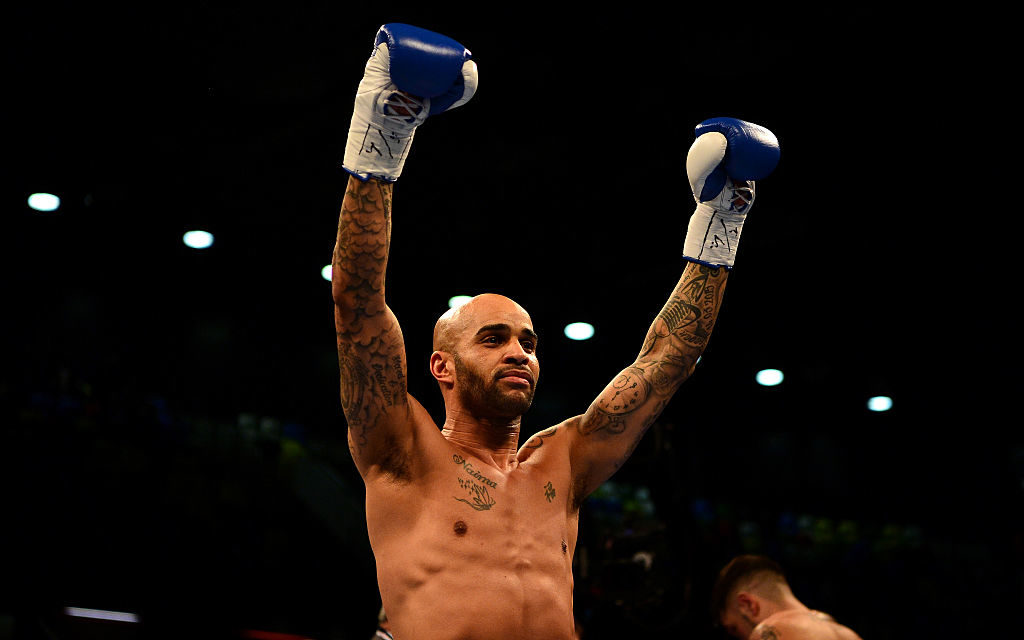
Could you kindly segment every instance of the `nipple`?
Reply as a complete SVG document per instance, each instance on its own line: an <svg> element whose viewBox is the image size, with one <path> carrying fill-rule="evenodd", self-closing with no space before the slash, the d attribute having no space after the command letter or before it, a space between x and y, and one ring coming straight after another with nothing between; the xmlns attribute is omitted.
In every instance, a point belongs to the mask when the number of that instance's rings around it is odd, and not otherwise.
<svg viewBox="0 0 1024 640"><path fill-rule="evenodd" d="M454 531L456 535L461 536L465 535L468 529L468 527L464 521L459 520L454 523Z"/></svg>
<svg viewBox="0 0 1024 640"><path fill-rule="evenodd" d="M567 553L567 544L564 538L561 542L561 547L563 554Z"/></svg>

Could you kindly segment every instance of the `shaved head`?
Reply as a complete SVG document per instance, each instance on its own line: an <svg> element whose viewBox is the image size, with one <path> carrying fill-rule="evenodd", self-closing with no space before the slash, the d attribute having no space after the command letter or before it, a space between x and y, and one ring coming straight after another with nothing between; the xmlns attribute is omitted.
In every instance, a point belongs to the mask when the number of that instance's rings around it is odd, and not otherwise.
<svg viewBox="0 0 1024 640"><path fill-rule="evenodd" d="M529 317L525 309L513 300L500 294L486 293L475 296L463 305L450 309L441 316L436 322L433 334L433 350L454 353L460 337L486 313L492 313L496 310L512 309Z"/></svg>
<svg viewBox="0 0 1024 640"><path fill-rule="evenodd" d="M727 565L722 568L712 590L711 602L712 614L716 619L723 614L730 605L735 594L741 591L750 591L775 602L780 600L789 589L785 573L779 564L766 556L748 554L735 557Z"/></svg>

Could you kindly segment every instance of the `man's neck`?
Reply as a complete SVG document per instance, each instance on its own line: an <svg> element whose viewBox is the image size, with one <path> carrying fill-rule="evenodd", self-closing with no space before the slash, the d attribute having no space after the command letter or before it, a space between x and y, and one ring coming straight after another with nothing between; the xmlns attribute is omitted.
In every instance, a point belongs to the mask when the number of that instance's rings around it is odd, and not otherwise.
<svg viewBox="0 0 1024 640"><path fill-rule="evenodd" d="M789 612L810 611L805 605L791 594L787 594L777 599L765 598L761 600L761 614L760 621L781 612Z"/></svg>
<svg viewBox="0 0 1024 640"><path fill-rule="evenodd" d="M448 412L442 433L447 440L482 460L502 470L506 469L514 462L518 444L520 425L520 417L509 420L501 419L479 418L457 410Z"/></svg>

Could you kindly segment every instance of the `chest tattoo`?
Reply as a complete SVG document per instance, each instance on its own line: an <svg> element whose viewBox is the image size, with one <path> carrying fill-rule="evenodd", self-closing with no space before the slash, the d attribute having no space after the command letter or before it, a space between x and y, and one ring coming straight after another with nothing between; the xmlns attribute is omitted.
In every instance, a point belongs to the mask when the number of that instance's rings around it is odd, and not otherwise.
<svg viewBox="0 0 1024 640"><path fill-rule="evenodd" d="M554 487L552 483L548 481L544 488L544 495L549 503L555 498L556 492Z"/></svg>
<svg viewBox="0 0 1024 640"><path fill-rule="evenodd" d="M497 482L488 478L475 469L470 462L457 454L452 455L453 462L461 467L462 471L466 476L461 475L457 477L458 486L462 489L464 497L453 496L456 500L464 503L478 511L490 510L497 502L490 496L488 488L497 488Z"/></svg>

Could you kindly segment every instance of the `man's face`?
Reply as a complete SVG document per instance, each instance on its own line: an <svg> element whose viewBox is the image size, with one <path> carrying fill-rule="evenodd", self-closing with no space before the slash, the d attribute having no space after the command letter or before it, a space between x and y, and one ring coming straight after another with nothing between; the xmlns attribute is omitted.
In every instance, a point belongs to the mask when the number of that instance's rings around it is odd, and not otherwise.
<svg viewBox="0 0 1024 640"><path fill-rule="evenodd" d="M458 380L457 389L463 404L479 415L492 415L496 417L510 417L521 416L531 406L534 393L533 383L524 377L513 376L511 371L503 377L500 371L489 370L485 367L478 368L467 362L457 354L453 354Z"/></svg>
<svg viewBox="0 0 1024 640"><path fill-rule="evenodd" d="M479 415L507 418L521 416L531 406L539 374L539 364L536 353L537 339L528 315L515 303L498 299L480 302L464 332L457 352L453 354L457 377L456 390L465 406Z"/></svg>

